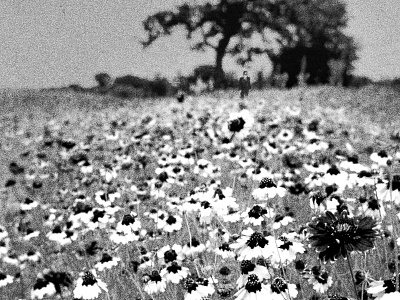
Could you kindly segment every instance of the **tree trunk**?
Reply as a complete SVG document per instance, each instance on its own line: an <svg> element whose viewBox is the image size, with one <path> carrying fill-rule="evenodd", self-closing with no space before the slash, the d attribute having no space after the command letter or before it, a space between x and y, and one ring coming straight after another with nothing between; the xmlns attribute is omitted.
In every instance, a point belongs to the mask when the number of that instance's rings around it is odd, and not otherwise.
<svg viewBox="0 0 400 300"><path fill-rule="evenodd" d="M215 89L221 89L224 85L224 75L223 66L222 66L224 55L225 57L227 47L231 38L231 36L224 36L219 42L216 51L215 75L215 86L214 84Z"/></svg>

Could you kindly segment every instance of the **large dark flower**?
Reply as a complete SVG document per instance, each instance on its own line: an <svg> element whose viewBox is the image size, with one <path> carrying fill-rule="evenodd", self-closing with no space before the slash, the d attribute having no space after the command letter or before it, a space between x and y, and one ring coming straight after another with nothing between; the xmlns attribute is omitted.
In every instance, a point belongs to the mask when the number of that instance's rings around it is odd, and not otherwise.
<svg viewBox="0 0 400 300"><path fill-rule="evenodd" d="M338 213L334 214L328 211L325 214L315 219L313 223L309 224L309 229L311 246L316 248L319 253L319 258L324 261L334 261L341 256L345 258L353 251L365 251L374 247L373 243L378 234L376 221L370 217L358 217L350 218L345 210L340 215Z"/></svg>

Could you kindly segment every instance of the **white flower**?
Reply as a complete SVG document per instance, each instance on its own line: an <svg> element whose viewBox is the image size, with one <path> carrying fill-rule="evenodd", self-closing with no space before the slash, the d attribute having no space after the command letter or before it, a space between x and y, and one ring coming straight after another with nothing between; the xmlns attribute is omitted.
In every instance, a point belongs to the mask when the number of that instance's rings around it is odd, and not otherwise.
<svg viewBox="0 0 400 300"><path fill-rule="evenodd" d="M36 299L34 298L43 299L45 296L50 297L56 293L56 292L54 284L43 279L39 278L36 282L31 292L31 299Z"/></svg>
<svg viewBox="0 0 400 300"><path fill-rule="evenodd" d="M260 183L259 188L256 188L252 193L252 195L256 200L261 201L271 199L277 196L281 197L285 196L286 192L286 189L281 187L277 187L273 181L269 178L263 178Z"/></svg>
<svg viewBox="0 0 400 300"><path fill-rule="evenodd" d="M119 257L112 257L106 253L103 253L103 255L101 259L97 264L96 262L95 269L96 267L99 271L103 271L105 269L110 269L114 266L117 266L120 259Z"/></svg>
<svg viewBox="0 0 400 300"><path fill-rule="evenodd" d="M187 267L183 267L181 266L175 261L169 266L161 270L160 275L165 278L167 282L171 282L177 284L179 283L181 279L183 279L187 277L189 273L189 269Z"/></svg>
<svg viewBox="0 0 400 300"><path fill-rule="evenodd" d="M400 293L397 291L395 291L395 280L387 280L383 281L375 281L370 283L370 287L367 290L368 293L372 294L373 297L375 297L375 300L396 300L400 299Z"/></svg>
<svg viewBox="0 0 400 300"><path fill-rule="evenodd" d="M7 275L3 273L0 272L0 287L3 287L7 285L12 283L14 278L13 276Z"/></svg>
<svg viewBox="0 0 400 300"><path fill-rule="evenodd" d="M91 271L86 271L77 281L76 287L73 292L75 298L82 299L80 298L87 299L95 299L101 294L102 290L108 292L107 286L101 279L97 278L97 275L94 269Z"/></svg>
<svg viewBox="0 0 400 300"><path fill-rule="evenodd" d="M273 237L270 236L264 237L263 233L257 232L250 228L246 228L248 229L242 231L242 236L234 243L230 247L237 250L238 256L239 254L238 261L249 260L260 257L267 258L271 257L276 251L275 243Z"/></svg>
<svg viewBox="0 0 400 300"><path fill-rule="evenodd" d="M151 275L145 275L149 277L145 280L149 280L145 283L144 290L144 291L150 295L165 291L167 282L165 278L161 277L159 273L157 271L153 271Z"/></svg>
<svg viewBox="0 0 400 300"><path fill-rule="evenodd" d="M250 274L247 279L246 283L239 291L234 294L236 300L259 300L270 299L269 296L269 292L266 285L262 283L256 274Z"/></svg>

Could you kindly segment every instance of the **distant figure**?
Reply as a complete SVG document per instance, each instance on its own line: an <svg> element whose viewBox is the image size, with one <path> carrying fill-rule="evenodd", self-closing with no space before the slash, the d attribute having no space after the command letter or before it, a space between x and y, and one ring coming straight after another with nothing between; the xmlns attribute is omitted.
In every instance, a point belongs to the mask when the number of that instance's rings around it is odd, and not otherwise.
<svg viewBox="0 0 400 300"><path fill-rule="evenodd" d="M185 95L183 93L179 93L177 97L177 99L179 103L183 103L185 99Z"/></svg>
<svg viewBox="0 0 400 300"><path fill-rule="evenodd" d="M239 85L240 95L241 99L248 96L251 85L250 83L250 79L248 75L247 71L244 71L242 76L239 81Z"/></svg>

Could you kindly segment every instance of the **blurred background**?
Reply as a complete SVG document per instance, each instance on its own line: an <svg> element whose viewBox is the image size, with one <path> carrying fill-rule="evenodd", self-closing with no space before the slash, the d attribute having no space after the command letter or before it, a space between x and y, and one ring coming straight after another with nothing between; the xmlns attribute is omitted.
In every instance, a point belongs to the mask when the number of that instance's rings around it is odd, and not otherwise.
<svg viewBox="0 0 400 300"><path fill-rule="evenodd" d="M269 86L288 88L295 86L328 84L359 87L376 81L382 84L399 84L400 72L400 1L396 0L249 0L245 1L231 0L168 0L164 1L146 0L85 0L46 1L38 0L1 0L0 5L0 88L69 88L77 91L111 93L123 97L138 96L163 96L180 92L195 93L222 88L237 88L238 80L244 69L248 70L254 87L262 89Z"/></svg>

